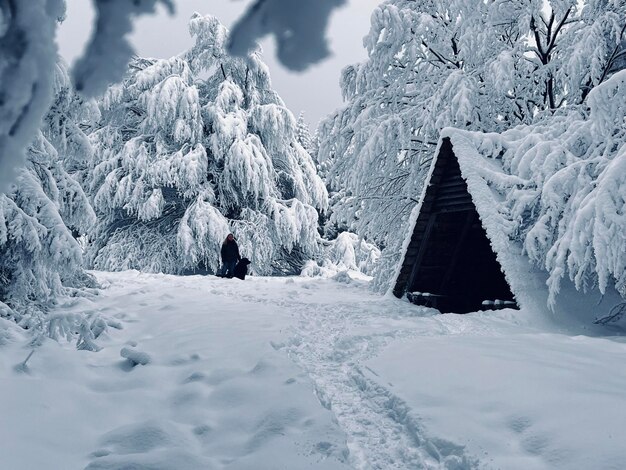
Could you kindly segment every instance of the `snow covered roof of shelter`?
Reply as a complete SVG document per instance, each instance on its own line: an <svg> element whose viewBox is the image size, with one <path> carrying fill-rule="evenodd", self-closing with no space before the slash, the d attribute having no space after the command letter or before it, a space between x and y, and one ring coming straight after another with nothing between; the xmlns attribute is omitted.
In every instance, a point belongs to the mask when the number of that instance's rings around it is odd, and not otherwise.
<svg viewBox="0 0 626 470"><path fill-rule="evenodd" d="M589 95L589 115L573 109L560 115L552 116L534 125L518 127L500 134L471 132L449 128L442 131L428 180L430 182L443 142L449 140L481 222L513 293L521 307L545 310L547 304L555 312L579 313L588 319L591 311L601 315L626 296L626 121L626 73L621 71ZM420 203L413 214L411 227L415 227L421 207ZM405 243L405 254L409 247L412 232ZM428 189L427 184L422 195L422 201Z"/></svg>

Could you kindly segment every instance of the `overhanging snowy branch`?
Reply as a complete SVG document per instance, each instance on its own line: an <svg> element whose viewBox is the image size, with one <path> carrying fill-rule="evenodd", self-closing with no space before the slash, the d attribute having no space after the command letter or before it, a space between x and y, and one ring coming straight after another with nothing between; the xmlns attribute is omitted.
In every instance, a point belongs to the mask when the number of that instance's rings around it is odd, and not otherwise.
<svg viewBox="0 0 626 470"><path fill-rule="evenodd" d="M158 3L163 3L173 14L174 6L171 0L93 0L98 14L94 33L84 55L78 62L74 70L75 88L89 96L94 96L103 92L109 84L119 81L125 72L128 63L133 54L133 47L129 44L127 36L132 30L132 17L147 13L153 13Z"/></svg>
<svg viewBox="0 0 626 470"><path fill-rule="evenodd" d="M57 19L64 14L62 0L2 0L0 4L0 94L2 101L0 108L0 192L6 191L15 177L15 170L23 164L25 149L37 132L41 118L48 108L52 97L52 80L57 54L54 39Z"/></svg>
<svg viewBox="0 0 626 470"><path fill-rule="evenodd" d="M320 61L329 55L328 45L324 35L330 15L334 9L344 4L346 0L257 0L235 26L232 32L229 47L229 53L239 56L245 57L250 49L255 48L255 41L269 34L274 34L278 48L278 57L282 64L293 70L304 70L309 66Z"/></svg>

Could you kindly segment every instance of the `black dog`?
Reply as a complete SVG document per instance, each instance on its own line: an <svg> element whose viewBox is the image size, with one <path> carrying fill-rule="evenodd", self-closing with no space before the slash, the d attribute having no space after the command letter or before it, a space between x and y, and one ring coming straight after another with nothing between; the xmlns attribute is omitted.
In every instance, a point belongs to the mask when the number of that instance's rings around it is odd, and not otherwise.
<svg viewBox="0 0 626 470"><path fill-rule="evenodd" d="M252 263L246 258L242 258L237 264L234 269L234 277L238 278L244 281L248 270L248 265Z"/></svg>

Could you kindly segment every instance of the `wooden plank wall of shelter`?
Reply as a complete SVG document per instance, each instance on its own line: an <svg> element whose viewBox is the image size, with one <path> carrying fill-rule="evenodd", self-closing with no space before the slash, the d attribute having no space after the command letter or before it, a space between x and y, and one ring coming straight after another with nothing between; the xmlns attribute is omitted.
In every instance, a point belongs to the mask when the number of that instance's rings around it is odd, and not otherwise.
<svg viewBox="0 0 626 470"><path fill-rule="evenodd" d="M429 181L427 182L428 186L415 226L402 266L393 291L394 295L399 298L405 294L413 276L413 271L418 262L418 258L420 254L420 242L427 238L428 232L433 227L430 223L430 216L437 198L437 190L445 173L446 165L451 158L454 158L453 154L452 145L449 138L445 138L442 142L439 152L434 163L435 167ZM460 180L465 186L465 181Z"/></svg>

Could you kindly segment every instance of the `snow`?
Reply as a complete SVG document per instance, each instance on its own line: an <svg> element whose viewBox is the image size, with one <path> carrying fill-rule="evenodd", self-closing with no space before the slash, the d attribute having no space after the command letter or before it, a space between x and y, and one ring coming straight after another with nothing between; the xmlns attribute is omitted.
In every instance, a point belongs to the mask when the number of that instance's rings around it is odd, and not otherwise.
<svg viewBox="0 0 626 470"><path fill-rule="evenodd" d="M128 360L129 366L133 367L136 365L146 365L150 363L151 359L150 355L146 353L132 348L125 347L120 350L120 356Z"/></svg>
<svg viewBox="0 0 626 470"><path fill-rule="evenodd" d="M94 273L105 289L97 296L76 298L60 303L51 314L96 314L107 320L97 341L100 352L76 351L74 345L45 339L23 366L32 349L28 333L0 318L0 391L11 400L0 400L0 451L3 467L22 469L258 469L262 468L377 469L460 469L483 468L524 469L621 468L626 455L623 443L626 438L626 375L618 373L626 358L626 342L615 327L583 325L527 308L449 316L396 299L372 294L365 282L344 271L337 279L248 277L245 282L209 276L180 277L127 271L119 273Z"/></svg>
<svg viewBox="0 0 626 470"><path fill-rule="evenodd" d="M622 401L622 381L615 378L614 371L620 368L626 349L622 338L596 338L549 333L528 332L523 330L506 334L478 331L462 332L456 336L421 338L419 342L399 342L367 364L378 380L393 384L390 389L405 400L408 407L418 409L423 426L435 435L445 435L492 468L555 469L591 468L614 469L623 468L623 452L618 443L625 437L624 421L626 414ZM406 357L411 357L410 369L406 367Z"/></svg>
<svg viewBox="0 0 626 470"><path fill-rule="evenodd" d="M421 2L390 0L375 11L366 44L370 60L345 70L342 85L348 104L323 123L315 143L270 86L269 73L254 42L263 35L275 34L281 61L299 71L328 55L324 32L330 13L345 0L255 0L230 36L215 18L194 15L189 28L197 43L191 50L167 60L133 58L127 38L135 16L152 12L159 3L173 9L172 0L93 0L98 14L91 43L69 79L65 64L57 63L53 34L64 12L63 0L0 1L0 94L7 99L0 113L0 268L0 455L3 468L170 469L320 468L325 469L621 468L624 460L624 377L618 373L626 352L621 315L626 290L626 157L623 5L616 1L557 2L541 13L537 1L506 12L500 2ZM447 316L368 290L369 274L379 258L378 288L397 260L407 224L413 224L432 149L441 136L450 138L477 210L521 309ZM96 244L88 260L101 269L141 268L153 272L215 272L220 240L231 230L254 263L248 281L127 272L87 274L82 267L83 248ZM73 86L88 96L99 96L112 81L121 79L132 61L123 85L112 85L100 104L75 94ZM334 192L330 214L328 193L309 153L310 149ZM332 242L320 239L318 216L324 215ZM300 272L302 277L264 278L254 274ZM386 247L383 256L371 241Z"/></svg>

